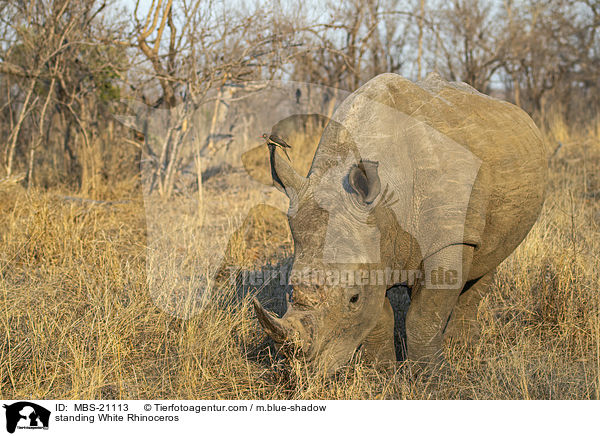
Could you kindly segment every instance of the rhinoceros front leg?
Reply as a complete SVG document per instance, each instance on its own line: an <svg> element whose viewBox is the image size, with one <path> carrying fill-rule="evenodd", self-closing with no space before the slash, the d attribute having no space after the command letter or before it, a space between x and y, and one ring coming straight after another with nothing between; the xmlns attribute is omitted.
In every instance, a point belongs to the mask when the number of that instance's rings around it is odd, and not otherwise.
<svg viewBox="0 0 600 436"><path fill-rule="evenodd" d="M429 268L436 273L450 271L449 279L453 277L452 271L456 269L456 265L462 265L461 271L456 271L455 280L447 281L441 286L438 281L422 282L413 287L410 304L406 319L407 354L409 360L425 363L434 363L442 360L443 332L461 291L463 287L470 268L473 254L473 247L461 244L446 247L434 254L424 262L425 268Z"/></svg>
<svg viewBox="0 0 600 436"><path fill-rule="evenodd" d="M470 287L461 293L456 304L444 333L444 340L452 340L465 339L468 343L473 344L479 339L480 333L480 326L477 320L477 313L479 304L482 298L489 290L494 271L491 271L473 283L470 283Z"/></svg>
<svg viewBox="0 0 600 436"><path fill-rule="evenodd" d="M382 312L379 321L363 342L362 346L365 360L371 362L391 362L396 361L396 356L394 342L394 318L393 311L389 299L385 296Z"/></svg>

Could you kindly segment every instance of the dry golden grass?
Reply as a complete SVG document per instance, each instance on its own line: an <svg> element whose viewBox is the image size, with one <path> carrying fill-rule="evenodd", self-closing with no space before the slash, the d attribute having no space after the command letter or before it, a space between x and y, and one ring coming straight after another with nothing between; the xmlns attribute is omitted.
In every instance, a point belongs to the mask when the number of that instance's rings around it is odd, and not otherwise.
<svg viewBox="0 0 600 436"><path fill-rule="evenodd" d="M332 379L308 373L300 361L286 364L278 358L256 322L248 293L261 291L273 296L273 307L280 309L282 298L274 284L258 290L216 285L206 306L199 314L183 321L159 309L149 294L146 264L147 235L143 201L137 189L117 186L99 196L110 199L126 199L130 202L108 205L64 200L65 192L27 192L15 184L0 185L0 396L6 398L117 399L381 399L471 398L476 399L547 399L600 398L600 321L599 316L600 254L600 137L597 125L588 131L571 132L558 122L546 134L550 143L564 143L552 160L548 195L543 214L525 242L501 265L491 291L480 307L482 338L474 347L454 343L446 348L447 368L434 376L415 373L409 364L399 362L395 368L377 369L356 360ZM284 262L292 251L285 221L270 208L260 208L252 213L252 232L235 235L228 249L228 262L246 269Z"/></svg>

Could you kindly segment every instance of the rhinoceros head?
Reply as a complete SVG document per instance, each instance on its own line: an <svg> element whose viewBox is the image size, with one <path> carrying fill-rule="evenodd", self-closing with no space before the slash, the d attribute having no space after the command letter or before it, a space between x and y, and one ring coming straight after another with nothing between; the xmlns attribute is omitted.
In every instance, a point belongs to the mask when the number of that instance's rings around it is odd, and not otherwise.
<svg viewBox="0 0 600 436"><path fill-rule="evenodd" d="M321 167L314 164L307 178L299 175L277 149L270 149L271 171L275 186L286 194L290 201L288 219L294 242L294 262L290 277L293 288L292 299L283 318L278 318L265 311L256 299L254 303L259 321L267 333L277 342L295 343L295 347L288 348L330 372L347 362L377 322L383 307L386 285L378 272L383 271L382 251L389 251L389 244L381 240L381 223L393 225L395 220L378 219L378 215L391 213L389 206L394 197L382 185L379 175L379 162L361 158L343 126L331 120L320 142L332 145L344 144L328 158L320 159ZM401 231L396 228L395 234L400 235Z"/></svg>

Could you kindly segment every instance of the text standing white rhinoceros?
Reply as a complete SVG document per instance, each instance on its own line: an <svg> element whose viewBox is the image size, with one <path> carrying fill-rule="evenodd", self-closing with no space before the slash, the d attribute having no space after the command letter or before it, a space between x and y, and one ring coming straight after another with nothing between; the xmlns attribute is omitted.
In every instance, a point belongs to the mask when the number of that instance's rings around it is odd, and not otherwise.
<svg viewBox="0 0 600 436"><path fill-rule="evenodd" d="M411 287L411 300L406 319L407 353L409 360L432 362L440 358L444 336L472 329L479 301L485 293L494 270L524 239L539 215L544 199L548 154L540 134L530 117L516 106L484 95L463 83L448 83L433 73L417 84L394 74L385 74L375 77L348 97L339 107L323 133L307 178L298 175L277 148L270 148L272 181L290 198L289 221L295 248L292 272L293 300L282 319L270 314L254 299L255 308L261 325L276 342L293 342L305 359L332 372L347 362L360 346L366 358L374 360L395 360L393 333L393 313L385 290L404 281Z"/></svg>

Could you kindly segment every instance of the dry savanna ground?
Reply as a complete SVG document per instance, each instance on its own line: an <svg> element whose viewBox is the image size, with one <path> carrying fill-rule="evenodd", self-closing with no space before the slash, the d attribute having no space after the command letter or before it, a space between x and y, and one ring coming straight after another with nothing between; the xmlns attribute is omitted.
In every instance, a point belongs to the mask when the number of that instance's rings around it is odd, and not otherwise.
<svg viewBox="0 0 600 436"><path fill-rule="evenodd" d="M552 158L548 194L542 216L522 245L500 267L491 291L480 306L481 340L473 346L457 343L446 346L446 368L438 374L418 373L406 362L387 369L371 367L357 358L332 379L309 373L300 362L283 362L258 326L249 299L257 292L278 311L284 298L273 283L258 289L214 282L201 310L183 320L158 307L149 287L148 251L148 233L143 199L137 180L107 186L93 197L106 202L77 201L68 190L28 191L16 184L0 184L0 386L2 398L120 399L465 399L600 399L600 322L599 318L600 252L600 128L569 130L559 119L545 134L550 144L564 144ZM228 249L228 262L246 270L290 263L291 242L284 218L269 207L255 208L245 224L251 230L234 234ZM205 190L221 190L224 199L242 195L217 176L207 180Z"/></svg>

